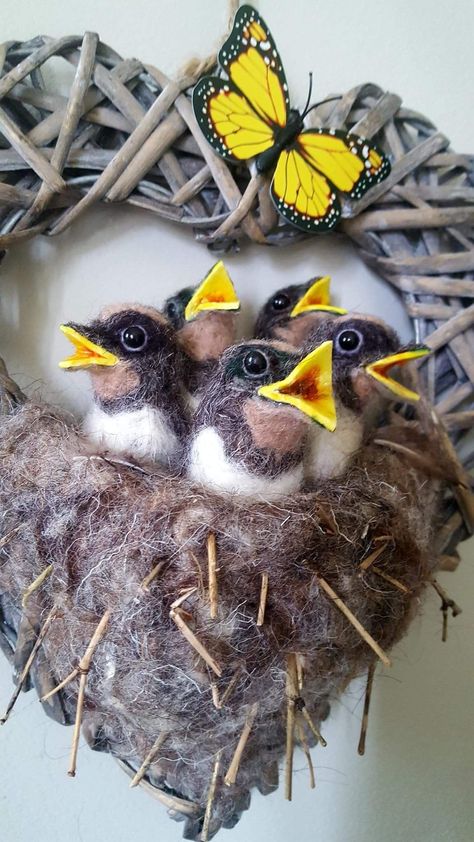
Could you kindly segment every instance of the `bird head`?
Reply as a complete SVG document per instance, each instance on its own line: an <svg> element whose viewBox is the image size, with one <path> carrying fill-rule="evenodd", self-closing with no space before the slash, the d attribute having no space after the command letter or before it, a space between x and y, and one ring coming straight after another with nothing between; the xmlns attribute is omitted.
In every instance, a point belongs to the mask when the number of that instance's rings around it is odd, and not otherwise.
<svg viewBox="0 0 474 842"><path fill-rule="evenodd" d="M348 311L332 306L330 299L330 276L324 276L311 279L305 283L290 286L280 289L270 297L262 308L257 318L255 329L255 336L259 338L274 338L286 341L298 347L303 344L309 333L321 320L330 316L343 315Z"/></svg>
<svg viewBox="0 0 474 842"><path fill-rule="evenodd" d="M133 304L106 309L96 319L85 325L70 322L61 326L61 330L74 346L74 353L59 362L60 367L67 370L86 370L90 373L96 398L105 403L130 400L145 402L158 400L160 395L179 389L182 355L174 340L173 332L166 320L156 309Z"/></svg>
<svg viewBox="0 0 474 842"><path fill-rule="evenodd" d="M197 287L188 287L181 290L175 295L167 299L164 305L163 313L175 330L177 339L187 355L193 359L200 362L217 359L227 347L235 341L236 329L236 315L240 308L240 303L229 275L222 261L218 261Z"/></svg>
<svg viewBox="0 0 474 842"><path fill-rule="evenodd" d="M392 370L399 369L408 363L424 356L430 352L425 346L415 345L403 346L394 330L376 317L348 315L337 319L330 319L316 328L311 334L305 346L306 351L325 340L333 342L333 378L335 394L347 407L362 411L369 405L382 399L413 403L419 399L419 395L414 391L392 376Z"/></svg>

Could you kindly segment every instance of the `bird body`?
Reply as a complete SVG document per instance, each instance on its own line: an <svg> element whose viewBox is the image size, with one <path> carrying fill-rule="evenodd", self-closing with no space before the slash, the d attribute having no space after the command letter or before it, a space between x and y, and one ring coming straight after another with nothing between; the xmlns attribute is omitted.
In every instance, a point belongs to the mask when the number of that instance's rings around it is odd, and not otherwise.
<svg viewBox="0 0 474 842"><path fill-rule="evenodd" d="M108 412L95 402L83 420L83 432L98 451L130 456L140 462L149 460L170 464L176 460L181 450L180 439L168 421L164 412L155 407L145 406L136 409Z"/></svg>

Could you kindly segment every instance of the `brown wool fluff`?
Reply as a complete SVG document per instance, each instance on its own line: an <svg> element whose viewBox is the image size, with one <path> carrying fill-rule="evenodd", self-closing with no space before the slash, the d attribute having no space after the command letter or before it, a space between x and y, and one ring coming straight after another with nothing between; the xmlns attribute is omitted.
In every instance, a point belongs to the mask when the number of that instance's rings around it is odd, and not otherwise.
<svg viewBox="0 0 474 842"><path fill-rule="evenodd" d="M318 584L322 576L386 652L405 634L436 560L429 551L437 524L440 483L415 469L403 457L371 443L360 453L343 478L323 482L316 491L269 503L252 503L212 494L181 478L89 456L74 425L54 408L27 403L3 421L0 436L0 509L4 516L0 534L8 537L0 551L0 602L11 636L31 633L20 649L24 657L52 605L58 609L31 674L41 693L54 686L75 668L104 612L110 610L110 621L91 661L85 700L82 731L92 747L110 752L136 771L159 734L168 734L145 778L163 793L188 803L171 811L174 817L186 818L184 837L199 839L216 755L222 753L209 833L234 825L249 803L253 786L268 794L278 786L278 766L285 749L287 656L298 653L305 679L300 695L316 727L328 714L331 701L375 660L375 654ZM185 588L197 587L182 605L184 620L222 669L219 678L189 644L169 615L172 604ZM225 786L224 779L249 711L257 701L258 709L234 784ZM207 565L207 541L210 531L216 535L218 592L217 620L210 617ZM49 703L50 714L69 723L74 719L78 686L77 678ZM378 537L389 536L376 565L409 588L409 596L369 570L361 574L359 563L379 546ZM23 592L49 563L53 572L29 599L21 628L20 609ZM263 573L268 573L269 587L263 625L256 624ZM231 683L233 688L221 710L213 705L212 684L221 698ZM140 584L160 561L161 569L146 590ZM315 743L305 724L307 743Z"/></svg>

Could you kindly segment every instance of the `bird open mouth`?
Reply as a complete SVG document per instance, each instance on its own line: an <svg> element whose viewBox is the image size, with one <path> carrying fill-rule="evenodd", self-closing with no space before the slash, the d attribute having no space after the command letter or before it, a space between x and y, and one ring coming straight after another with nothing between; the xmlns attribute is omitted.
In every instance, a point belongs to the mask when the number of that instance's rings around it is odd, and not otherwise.
<svg viewBox="0 0 474 842"><path fill-rule="evenodd" d="M70 325L61 325L60 329L75 347L75 353L59 362L59 366L64 369L73 368L85 368L91 366L113 366L117 364L118 359L115 355L98 345L94 343Z"/></svg>
<svg viewBox="0 0 474 842"><path fill-rule="evenodd" d="M185 317L186 321L193 320L200 312L207 311L227 311L238 310L240 307L240 303L231 280L226 270L222 261L218 261L212 268L206 277L195 291L192 297L188 303L185 310Z"/></svg>
<svg viewBox="0 0 474 842"><path fill-rule="evenodd" d="M284 380L261 386L258 390L258 395L271 400L293 406L304 413L312 419L332 432L336 427L336 411L332 387L332 341L326 341L301 360Z"/></svg>
<svg viewBox="0 0 474 842"><path fill-rule="evenodd" d="M330 294L329 289L331 280L329 276L325 276L314 281L314 282L301 298L297 302L290 315L292 318L301 314L314 311L325 311L339 315L345 315L348 311L341 308L335 307L330 304Z"/></svg>
<svg viewBox="0 0 474 842"><path fill-rule="evenodd" d="M423 357L430 353L430 349L426 347L422 346L411 349L407 349L376 361L365 366L365 371L402 400L411 402L418 401L420 397L417 393L392 378L389 373L394 366L402 366L413 360Z"/></svg>

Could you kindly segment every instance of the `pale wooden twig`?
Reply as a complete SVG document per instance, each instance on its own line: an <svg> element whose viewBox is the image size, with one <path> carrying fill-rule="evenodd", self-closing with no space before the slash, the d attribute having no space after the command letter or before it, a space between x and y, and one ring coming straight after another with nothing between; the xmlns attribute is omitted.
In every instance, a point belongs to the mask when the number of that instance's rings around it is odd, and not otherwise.
<svg viewBox="0 0 474 842"><path fill-rule="evenodd" d="M410 594L411 592L409 588L400 581L389 574L382 570L378 566L374 565L371 568L371 572L374 573L392 585L400 591L406 594Z"/></svg>
<svg viewBox="0 0 474 842"><path fill-rule="evenodd" d="M216 707L220 709L225 705L231 695L237 684L239 679L242 672L242 668L241 667L236 670L233 676L223 694L220 700L217 688L214 684L213 687L213 700Z"/></svg>
<svg viewBox="0 0 474 842"><path fill-rule="evenodd" d="M0 724L4 724L7 720L19 696L24 683L28 675L35 657L47 633L52 622L56 617L59 609L54 605L48 614L44 623L38 634L34 645L19 678L14 692L8 704L6 711L0 720Z"/></svg>
<svg viewBox="0 0 474 842"><path fill-rule="evenodd" d="M315 725L304 703L304 700L301 700L303 703L301 707L301 714L315 737L320 743L323 747L327 747L327 742L318 729Z"/></svg>
<svg viewBox="0 0 474 842"><path fill-rule="evenodd" d="M303 657L299 654L296 654L296 666L297 680L298 692L301 693L303 689L304 679Z"/></svg>
<svg viewBox="0 0 474 842"><path fill-rule="evenodd" d="M208 567L208 581L210 605L210 615L211 619L217 619L218 603L218 594L217 571L217 567L216 538L214 533L210 532L208 536L207 543Z"/></svg>
<svg viewBox="0 0 474 842"><path fill-rule="evenodd" d="M43 583L46 579L51 573L53 569L53 564L49 564L39 575L28 587L25 591L22 598L22 608L25 609L29 598Z"/></svg>
<svg viewBox="0 0 474 842"><path fill-rule="evenodd" d="M166 561L162 560L156 564L150 572L143 580L140 586L142 590L147 591L149 590L149 587L152 582L161 571Z"/></svg>
<svg viewBox="0 0 474 842"><path fill-rule="evenodd" d="M367 733L368 719L373 682L375 671L376 662L375 661L370 664L368 670L364 704L364 708L359 741L358 746L358 754L362 756L365 752L366 734Z"/></svg>
<svg viewBox="0 0 474 842"><path fill-rule="evenodd" d="M78 669L80 673L80 681L77 701L76 712L68 773L69 776L74 777L76 773L77 754L78 750L80 732L87 680L91 660L95 651L103 636L110 617L110 610L106 610L95 630L84 654L80 661Z"/></svg>
<svg viewBox="0 0 474 842"><path fill-rule="evenodd" d="M290 801L292 800L293 753L294 749L295 709L297 694L297 678L295 658L295 654L288 654L287 659L286 688L287 707L286 722L285 789L285 798Z"/></svg>
<svg viewBox="0 0 474 842"><path fill-rule="evenodd" d="M23 528L23 524L22 524L10 530L10 531L0 538L0 549L1 549L8 544L19 531Z"/></svg>
<svg viewBox="0 0 474 842"><path fill-rule="evenodd" d="M363 571L367 570L385 550L388 545L389 541L387 539L382 545L378 547L363 560L359 566L359 570Z"/></svg>
<svg viewBox="0 0 474 842"><path fill-rule="evenodd" d="M235 783L241 759L258 711L259 702L254 702L250 708L240 737L229 767L225 776L224 781L227 786L230 786Z"/></svg>
<svg viewBox="0 0 474 842"><path fill-rule="evenodd" d="M209 828L212 815L212 809L217 785L217 781L219 773L222 751L219 751L216 757L212 776L209 789L205 812L201 834L201 842L208 842L209 836Z"/></svg>
<svg viewBox="0 0 474 842"><path fill-rule="evenodd" d="M322 577L316 576L317 580L321 587L330 598L336 606L352 624L362 638L372 649L386 666L391 666L391 660L379 645L350 610L340 597L339 597L328 583Z"/></svg>
<svg viewBox="0 0 474 842"><path fill-rule="evenodd" d="M133 788L137 786L145 775L152 762L153 762L159 750L168 737L168 732L164 731L157 737L142 763L130 782L130 788Z"/></svg>
<svg viewBox="0 0 474 842"><path fill-rule="evenodd" d="M448 610L451 609L453 618L462 613L462 608L453 601L444 589L434 578L429 581L436 592L441 599L441 609L443 616L442 642L446 642L447 638L448 616Z"/></svg>
<svg viewBox="0 0 474 842"><path fill-rule="evenodd" d="M193 587L188 590L172 604L170 612L170 617L188 642L218 676L222 676L222 669L187 624L184 619L179 607L197 588Z"/></svg>
<svg viewBox="0 0 474 842"><path fill-rule="evenodd" d="M261 574L261 584L260 599L259 603L257 619L256 624L258 626L262 626L264 622L265 611L268 591L269 578L268 573L265 572Z"/></svg>
<svg viewBox="0 0 474 842"><path fill-rule="evenodd" d="M246 188L239 203L219 227L213 234L211 239L218 239L226 236L239 225L239 224L247 215L256 197L264 177L260 174L253 175Z"/></svg>
<svg viewBox="0 0 474 842"><path fill-rule="evenodd" d="M315 781L314 768L309 748L304 734L304 730L300 721L299 722L297 718L296 723L296 728L299 742L305 755L307 761L309 773L310 781L310 788L313 789L315 788Z"/></svg>

